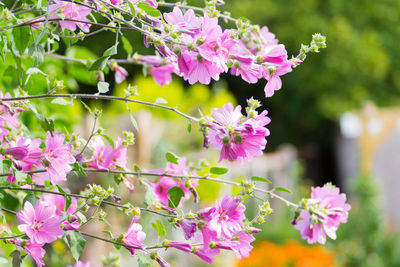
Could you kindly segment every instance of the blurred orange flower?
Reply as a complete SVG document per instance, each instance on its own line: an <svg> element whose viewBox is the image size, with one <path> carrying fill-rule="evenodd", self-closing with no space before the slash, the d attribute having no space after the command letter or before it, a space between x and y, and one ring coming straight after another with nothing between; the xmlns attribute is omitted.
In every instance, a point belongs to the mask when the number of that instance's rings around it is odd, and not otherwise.
<svg viewBox="0 0 400 267"><path fill-rule="evenodd" d="M292 240L283 245L279 245L268 241L264 241L257 243L251 252L249 258L245 258L237 262L236 266L239 267L313 267L336 267L334 255L327 250L319 246L307 246L303 245L297 241Z"/></svg>

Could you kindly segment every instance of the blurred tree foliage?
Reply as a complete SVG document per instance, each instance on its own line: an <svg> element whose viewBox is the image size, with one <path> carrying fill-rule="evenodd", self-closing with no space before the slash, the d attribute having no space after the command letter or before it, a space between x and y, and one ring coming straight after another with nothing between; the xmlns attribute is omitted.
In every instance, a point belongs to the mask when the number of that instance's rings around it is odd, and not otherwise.
<svg viewBox="0 0 400 267"><path fill-rule="evenodd" d="M310 56L305 63L283 78L283 88L270 99L264 101L267 108L272 112L271 116L273 120L271 128L277 128L272 141L280 143L282 138L298 143L308 142L320 133L324 133L328 126L327 119L335 119L343 112L360 107L366 100L372 100L381 106L400 104L400 53L398 46L400 28L396 26L400 24L400 2L396 0L384 0L380 1L310 0L299 1L295 0L278 1L268 0L255 0L249 1L231 0L226 2L226 10L231 11L232 15L251 18L252 22L262 25L268 25L269 28L286 47L290 55L297 55L300 43L308 43L312 33L319 32L327 36L328 47L319 54ZM249 90L249 87L241 83L237 91L237 96L248 96L256 93L261 99L263 82ZM239 83L235 78L230 84Z"/></svg>

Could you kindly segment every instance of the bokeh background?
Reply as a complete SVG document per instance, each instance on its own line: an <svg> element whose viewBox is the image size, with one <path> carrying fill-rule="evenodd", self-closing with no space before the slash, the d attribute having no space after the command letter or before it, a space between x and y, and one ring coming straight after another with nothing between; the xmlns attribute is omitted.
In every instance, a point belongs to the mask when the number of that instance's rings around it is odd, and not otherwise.
<svg viewBox="0 0 400 267"><path fill-rule="evenodd" d="M293 215L279 202L272 201L273 214L267 218L254 244L255 248L248 259L237 261L232 253L218 256L214 266L239 266L243 267L286 266L400 266L400 240L398 233L400 226L400 163L400 26L400 2L396 0L302 0L273 1L269 0L230 0L221 8L231 12L233 17L248 17L254 24L266 25L287 48L289 55L296 55L301 43L308 43L313 33L319 32L327 37L328 47L317 54L309 55L304 63L282 78L284 87L271 98L264 98L265 81L251 86L237 77L222 75L221 80L208 86L198 85L190 86L178 78L170 85L162 87L155 84L150 77L144 78L141 67L130 65L123 66L129 71L129 80L119 85L113 83L114 77L112 71L105 76L112 85L111 94L123 96L123 91L130 84L138 86L138 99L154 102L160 96L172 106L177 106L185 112L198 116L199 109L206 115L212 107L221 107L226 101L243 105L252 96L260 100L272 119L269 128L271 132L264 156L245 166L223 163L231 169L228 177L234 180L245 176L256 175L271 178L276 185L289 187L294 192L288 197L294 200L309 196L310 186L333 182L346 192L352 207L348 224L340 226L337 240L328 242L326 246L308 245L300 239L300 235L290 224ZM125 106L118 103L87 101L90 106L104 109L101 124L113 138L121 134L122 130L136 131L136 144L129 151L129 161L145 168L159 168L165 166L164 153L171 150L178 155L185 155L193 164L212 165L219 159L217 153L201 150L202 138L195 125L189 135L186 130L188 123L174 114L131 105L140 131L134 130ZM65 81L67 92L96 93L97 76L78 63L67 63L56 58L46 57L46 61L39 67L51 75ZM78 131L84 138L89 135L92 119L77 100L74 106L51 105L49 101L36 101L42 112L54 119L61 129ZM71 42L60 43L59 53L82 59L95 58L114 43L114 33L105 32L100 35L88 37L75 48ZM236 190L209 183L200 183L199 192L206 204L212 204L217 197ZM95 259L95 266L100 266L101 256L108 257L113 248L91 240L82 258ZM72 259L62 242L56 242L49 250L54 251L46 256L53 266L63 266ZM17 78L11 55L7 55L6 63L0 64L1 88L10 88ZM177 266L203 266L201 262L177 253L166 252L166 257ZM41 75L33 75L27 86L31 95L46 92L46 81ZM123 232L129 223L129 218L121 222L119 213L108 210L113 232ZM143 54L152 53L141 45L142 36L126 31L125 36L132 42L134 49ZM133 194L120 187L124 199L139 203L144 190L138 185ZM24 120L34 134L41 135L37 119L31 114L24 114ZM72 191L82 190L87 182L80 177L70 177L70 187ZM88 181L106 184L112 183L112 177L90 176ZM135 260L123 251L120 266L134 266ZM248 201L248 215L255 214L258 202ZM109 230L105 225L91 225L91 231ZM156 234L149 224L147 228L150 239L156 240ZM188 2L195 5L202 5L201 1ZM120 48L121 59L126 53ZM171 235L179 236L170 228ZM29 59L22 64L29 65Z"/></svg>

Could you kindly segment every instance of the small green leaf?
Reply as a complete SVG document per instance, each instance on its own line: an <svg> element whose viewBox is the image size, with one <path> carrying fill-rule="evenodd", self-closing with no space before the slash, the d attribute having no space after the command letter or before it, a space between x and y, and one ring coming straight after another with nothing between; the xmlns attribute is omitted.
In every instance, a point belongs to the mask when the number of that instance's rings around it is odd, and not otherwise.
<svg viewBox="0 0 400 267"><path fill-rule="evenodd" d="M135 17L136 15L136 11L134 6L132 2L131 1L127 1L128 5L129 5L132 16Z"/></svg>
<svg viewBox="0 0 400 267"><path fill-rule="evenodd" d="M87 221L87 220L86 216L81 213L82 212L77 212L75 215L78 217L81 223L86 223Z"/></svg>
<svg viewBox="0 0 400 267"><path fill-rule="evenodd" d="M275 187L274 189L275 191L279 191L286 192L291 194L292 192L289 190L285 188L281 187Z"/></svg>
<svg viewBox="0 0 400 267"><path fill-rule="evenodd" d="M188 134L189 133L190 133L192 129L192 125L191 121L190 121L187 127Z"/></svg>
<svg viewBox="0 0 400 267"><path fill-rule="evenodd" d="M160 97L156 99L155 102L157 104L167 104L168 102L163 98Z"/></svg>
<svg viewBox="0 0 400 267"><path fill-rule="evenodd" d="M131 44L127 38L123 36L122 35L122 39L123 47L127 54L130 55L133 53L133 49Z"/></svg>
<svg viewBox="0 0 400 267"><path fill-rule="evenodd" d="M98 91L100 94L103 93L107 93L109 90L109 83L100 81L97 85Z"/></svg>
<svg viewBox="0 0 400 267"><path fill-rule="evenodd" d="M174 154L170 152L167 152L165 155L166 160L171 163L178 165L178 161L179 157Z"/></svg>
<svg viewBox="0 0 400 267"><path fill-rule="evenodd" d="M111 232L107 230L103 230L104 233L108 235L111 239L114 239L112 232Z"/></svg>
<svg viewBox="0 0 400 267"><path fill-rule="evenodd" d="M33 43L33 44L29 46L29 48L28 52L29 56L33 58L34 60L34 66L36 66L42 63L44 59L44 55L45 51L43 47L39 44Z"/></svg>
<svg viewBox="0 0 400 267"><path fill-rule="evenodd" d="M133 112L129 112L130 119L132 124L137 131L139 131L139 128L137 122L132 113Z"/></svg>
<svg viewBox="0 0 400 267"><path fill-rule="evenodd" d="M157 198L155 193L154 193L153 189L146 181L140 180L141 184L145 186L146 190L145 196L145 200L144 201L147 206L150 206L154 204Z"/></svg>
<svg viewBox="0 0 400 267"><path fill-rule="evenodd" d="M88 109L88 111L91 115L95 115L94 114L90 107L82 101L81 102L83 106L84 106L87 111Z"/></svg>
<svg viewBox="0 0 400 267"><path fill-rule="evenodd" d="M71 102L66 100L63 98L55 98L55 99L50 102L54 104L65 105L71 105L73 104L71 99Z"/></svg>
<svg viewBox="0 0 400 267"><path fill-rule="evenodd" d="M135 163L134 167L134 171L137 172L142 172L141 168L137 165Z"/></svg>
<svg viewBox="0 0 400 267"><path fill-rule="evenodd" d="M74 259L77 261L84 250L86 244L86 240L83 237L80 232L76 231L69 231L70 243L70 247L71 253Z"/></svg>
<svg viewBox="0 0 400 267"><path fill-rule="evenodd" d="M103 56L94 61L92 65L89 67L89 71L98 71L103 70L106 66L107 62L109 58L109 56L103 57L105 56Z"/></svg>
<svg viewBox="0 0 400 267"><path fill-rule="evenodd" d="M152 226L156 231L160 237L165 238L166 233L164 225L158 220L154 223L152 223Z"/></svg>
<svg viewBox="0 0 400 267"><path fill-rule="evenodd" d="M10 171L10 167L11 169L12 164L11 160L0 160L0 173L9 173Z"/></svg>
<svg viewBox="0 0 400 267"><path fill-rule="evenodd" d="M31 35L30 28L29 26L26 26L22 27L17 27L12 30L12 34L14 41L15 46L19 52L20 55L23 55L29 43L29 42Z"/></svg>
<svg viewBox="0 0 400 267"><path fill-rule="evenodd" d="M210 170L210 172L211 174L220 175L226 174L228 171L228 169L219 167L212 167Z"/></svg>
<svg viewBox="0 0 400 267"><path fill-rule="evenodd" d="M24 199L23 200L22 206L24 206L27 201L31 203L33 207L35 207L36 203L39 198L35 195L30 193L31 194L26 195Z"/></svg>
<svg viewBox="0 0 400 267"><path fill-rule="evenodd" d="M107 135L105 134L101 134L101 136L105 138L109 143L112 147L114 150L115 144L114 146L114 141Z"/></svg>
<svg viewBox="0 0 400 267"><path fill-rule="evenodd" d="M177 186L174 186L168 190L168 193L170 196L168 200L168 206L171 208L176 208L178 207L182 197L185 195L181 187Z"/></svg>
<svg viewBox="0 0 400 267"><path fill-rule="evenodd" d="M157 9L149 5L148 3L141 2L137 4L137 7L141 9L146 12L149 16L155 17L159 17L161 16L161 12Z"/></svg>
<svg viewBox="0 0 400 267"><path fill-rule="evenodd" d="M76 162L72 165L74 170L80 174L84 176L87 176L86 172L84 170L81 165L80 166L78 162Z"/></svg>
<svg viewBox="0 0 400 267"><path fill-rule="evenodd" d="M109 57L117 54L118 52L117 47L118 49L118 43L116 43L116 44L107 49L103 54L103 57Z"/></svg>
<svg viewBox="0 0 400 267"><path fill-rule="evenodd" d="M256 176L254 176L250 178L252 179L250 180L257 181L267 183L271 183L271 181L265 178Z"/></svg>

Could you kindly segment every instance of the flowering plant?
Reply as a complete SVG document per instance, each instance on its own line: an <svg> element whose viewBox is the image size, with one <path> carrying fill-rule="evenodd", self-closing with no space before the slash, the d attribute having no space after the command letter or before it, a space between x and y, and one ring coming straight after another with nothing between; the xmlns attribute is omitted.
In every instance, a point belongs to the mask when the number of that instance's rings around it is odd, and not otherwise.
<svg viewBox="0 0 400 267"><path fill-rule="evenodd" d="M115 83L122 83L129 75L123 64L138 64L160 85L170 84L173 74L182 78L190 84L199 83L208 84L213 80L218 81L224 72L239 76L248 83L255 83L261 79L266 79L265 96L270 97L283 86L280 76L290 72L304 61L308 52L317 52L326 46L324 36L314 33L310 45L302 45L298 56L289 58L286 49L267 28L251 24L249 20L232 18L228 13L217 10L224 1L208 0L204 8L189 6L184 3L167 3L149 0L55 0L33 2L20 0L8 6L1 3L0 46L3 59L11 57L12 63L9 68L18 74L5 90L14 92L0 95L0 194L2 231L0 241L14 246L12 261L18 264L22 261L21 253L30 255L38 266L44 266L45 245L61 239L67 244L76 262L74 266L90 266L89 262L78 261L89 237L114 244L116 248L125 248L142 263L152 259L162 266L171 266L156 251L171 248L195 255L206 262L213 263L214 256L225 250L234 251L238 258L248 257L255 234L261 231L253 225L263 223L263 217L272 212L267 198L278 198L295 210L294 225L309 242L325 243L327 235L334 239L339 224L346 222L349 209L345 195L332 185L314 188L310 199L302 200L298 205L287 200L278 193L289 190L279 187L267 190L256 187L256 182L271 183L267 178L253 177L236 182L221 178L229 169L213 166L203 175L189 164L187 159L169 152L165 155L167 162L165 169L144 171L127 158L127 147L135 142L133 132L124 132L124 136L113 140L97 124L102 111L83 104L94 119L90 136L86 139L65 131L38 111L33 99L53 99L53 105L73 105L75 99L107 100L139 104L171 111L189 121L189 133L192 123L198 123L204 138L204 147L220 150L220 161L250 161L263 153L267 143L269 118L266 110L259 113L260 101L250 98L243 114L242 107L227 103L221 108L213 108L210 115L193 116L182 112L177 108L168 106L162 101L148 102L137 99L134 86L126 88L124 98L108 95L110 85L105 78L108 71L115 72ZM52 58L84 65L84 72L95 74L98 92L94 94L56 93L60 90L70 90L69 79L61 79L43 65ZM105 188L98 184L87 184L87 190L72 193L67 185L71 172L86 178L91 173L113 174L115 185L122 184L134 195L136 179L146 190L145 200L140 203L123 203L114 186ZM200 200L196 189L199 179L236 186L242 190L235 196L226 195L213 206L187 212L183 205L191 199L197 204ZM108 30L115 35L115 43L98 58L79 58L69 53L62 54L61 40L73 48L75 43ZM87 232L86 225L95 220L108 224L105 206L115 207L130 217L131 225L115 238L112 232L106 231L107 236ZM166 218L172 226L181 229L185 241L167 240L164 225L157 220L153 225L159 236L165 239L162 243L150 244L146 242L146 234L140 220L143 212ZM133 51L132 44L126 34L129 30L142 33L144 46L156 52L151 55L141 55ZM32 77L38 75L46 80L47 90L46 94L30 94L26 88ZM244 201L248 196L261 200L257 216L251 220L246 217ZM42 133L33 133L20 117L27 113L33 113L41 123ZM21 198L18 207L9 208L5 199L16 194ZM128 57L122 58L118 52L121 42ZM233 26L222 29L221 22ZM18 227L10 227L8 222L14 222ZM136 122L132 116L133 127Z"/></svg>

